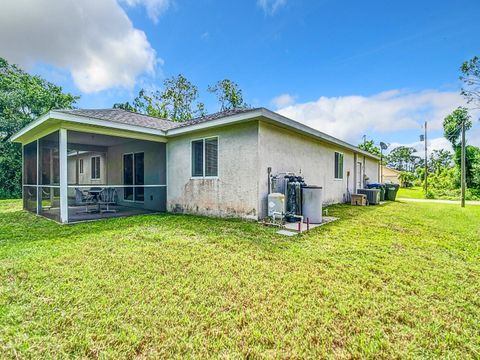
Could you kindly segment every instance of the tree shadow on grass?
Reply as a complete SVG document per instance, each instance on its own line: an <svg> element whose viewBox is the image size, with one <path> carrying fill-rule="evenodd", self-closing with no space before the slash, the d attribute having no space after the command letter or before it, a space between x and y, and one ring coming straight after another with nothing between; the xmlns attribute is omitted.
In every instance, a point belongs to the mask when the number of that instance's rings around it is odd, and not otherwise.
<svg viewBox="0 0 480 360"><path fill-rule="evenodd" d="M82 223L63 225L23 210L0 212L0 245L9 245L27 242L50 241L78 241L94 236L98 237L104 234L114 240L122 237L139 241L160 242L174 237L178 239L200 241L234 249L237 246L255 247L267 251L283 251L291 247L300 246L306 240L327 235L334 226L348 226L353 222L369 219L374 219L380 208L392 205L387 203L379 206L363 207L355 207L348 205L335 205L329 207L329 216L339 217L337 221L312 230L299 236L287 237L275 233L279 228L263 226L257 222L230 218L217 218L193 215L162 213L103 219Z"/></svg>
<svg viewBox="0 0 480 360"><path fill-rule="evenodd" d="M170 237L177 237L201 239L206 242L228 245L247 242L253 245L268 248L275 244L281 246L291 241L276 234L275 229L262 226L256 222L237 219L227 219L188 215L162 213L103 219L89 222L64 225L22 210L0 213L0 245L10 245L28 242L49 241L72 241L84 239L93 236L99 237L103 234L113 239L124 236L132 240L147 241L160 241ZM106 234L117 231L118 235Z"/></svg>

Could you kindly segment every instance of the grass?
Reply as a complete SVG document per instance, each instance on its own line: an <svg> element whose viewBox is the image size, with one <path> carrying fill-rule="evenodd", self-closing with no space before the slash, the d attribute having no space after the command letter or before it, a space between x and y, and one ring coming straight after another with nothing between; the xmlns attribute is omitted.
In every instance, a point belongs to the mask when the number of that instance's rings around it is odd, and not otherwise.
<svg viewBox="0 0 480 360"><path fill-rule="evenodd" d="M425 194L423 188L419 186L413 186L415 187L405 188L399 188L397 195L398 198L419 199L425 199Z"/></svg>
<svg viewBox="0 0 480 360"><path fill-rule="evenodd" d="M429 195L431 199L444 200L460 200L460 189L448 190L444 190L434 189L430 188ZM420 199L426 199L425 194L423 188L419 186L415 186L408 188L400 188L397 194L397 198ZM466 189L466 200L480 201L480 189Z"/></svg>
<svg viewBox="0 0 480 360"><path fill-rule="evenodd" d="M280 237L273 229L249 222L174 215L150 215L63 226L21 211L21 201L0 201L0 358L61 358L72 357L95 358L221 357L234 358L480 358L480 207L461 207L424 203L391 203L375 207L334 206L329 213L342 219L295 238Z"/></svg>

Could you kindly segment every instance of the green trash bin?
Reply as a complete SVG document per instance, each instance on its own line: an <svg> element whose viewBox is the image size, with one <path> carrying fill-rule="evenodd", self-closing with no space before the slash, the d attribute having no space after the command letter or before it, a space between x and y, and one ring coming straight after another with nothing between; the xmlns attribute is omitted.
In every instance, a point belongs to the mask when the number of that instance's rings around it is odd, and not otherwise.
<svg viewBox="0 0 480 360"><path fill-rule="evenodd" d="M365 186L369 189L379 189L380 191L380 201L385 201L386 197L386 188L384 184L378 184L374 183L376 184L368 184Z"/></svg>
<svg viewBox="0 0 480 360"><path fill-rule="evenodd" d="M395 201L398 188L397 188L393 186L387 186L386 196L387 200L394 201Z"/></svg>

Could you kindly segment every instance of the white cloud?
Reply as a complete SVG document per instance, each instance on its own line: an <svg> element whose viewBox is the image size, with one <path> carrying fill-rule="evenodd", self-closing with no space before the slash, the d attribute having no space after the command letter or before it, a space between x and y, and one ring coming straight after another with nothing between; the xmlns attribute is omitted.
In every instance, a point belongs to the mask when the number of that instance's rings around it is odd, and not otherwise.
<svg viewBox="0 0 480 360"><path fill-rule="evenodd" d="M453 150L451 145L448 140L442 137L430 139L427 142L427 150L428 156L435 150L439 150L443 149L452 152ZM387 148L387 153L400 146L413 147L417 151L415 155L424 158L424 142L417 141L412 143L402 143L396 142L390 144L388 150Z"/></svg>
<svg viewBox="0 0 480 360"><path fill-rule="evenodd" d="M158 60L155 51L148 41L144 32L135 28L125 12L115 0L84 0L80 1L70 0L51 0L47 2L40 0L3 0L0 15L0 48L4 57L11 62L19 64L28 68L36 63L47 63L69 71L76 86L83 92L90 93L114 87L131 88L135 83L137 77L144 73L153 74Z"/></svg>
<svg viewBox="0 0 480 360"><path fill-rule="evenodd" d="M260 6L267 15L271 15L275 14L278 9L286 5L287 1L288 0L257 0L257 5Z"/></svg>
<svg viewBox="0 0 480 360"><path fill-rule="evenodd" d="M276 97L271 100L271 104L277 109L280 109L294 104L295 102L295 97L289 94L283 94Z"/></svg>
<svg viewBox="0 0 480 360"><path fill-rule="evenodd" d="M352 142L358 141L362 135L371 132L391 133L402 130L415 129L420 132L421 126L425 120L429 121L429 130L441 130L444 117L457 107L466 103L458 93L429 90L418 92L410 92L398 90L393 90L369 96L320 97L317 101L293 104L277 111L281 114L341 139Z"/></svg>
<svg viewBox="0 0 480 360"><path fill-rule="evenodd" d="M148 17L157 24L160 16L171 6L172 2L171 0L124 0L127 5L131 7L138 6L143 6L146 8Z"/></svg>

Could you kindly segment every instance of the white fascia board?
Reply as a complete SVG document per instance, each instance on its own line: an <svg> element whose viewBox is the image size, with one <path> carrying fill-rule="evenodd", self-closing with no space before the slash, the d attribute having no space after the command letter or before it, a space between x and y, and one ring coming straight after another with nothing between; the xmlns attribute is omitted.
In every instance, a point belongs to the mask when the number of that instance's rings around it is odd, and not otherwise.
<svg viewBox="0 0 480 360"><path fill-rule="evenodd" d="M153 129L145 127L121 123L99 119L76 115L63 113L54 111L50 111L28 125L12 136L11 141L15 142L20 137L50 119L58 120L76 123L111 128L122 130L137 132L153 135L165 136L165 132L163 130Z"/></svg>
<svg viewBox="0 0 480 360"><path fill-rule="evenodd" d="M10 139L10 141L14 142L20 137L46 121L51 118L51 112L48 112L35 120L23 128L13 135Z"/></svg>
<svg viewBox="0 0 480 360"><path fill-rule="evenodd" d="M368 152L360 149L358 147L343 141L332 136L312 128L308 126L266 109L261 109L263 113L263 116L276 122L287 126L305 134L309 135L322 140L326 142L340 146L351 150L357 153L367 156L376 160L380 160L381 158Z"/></svg>

